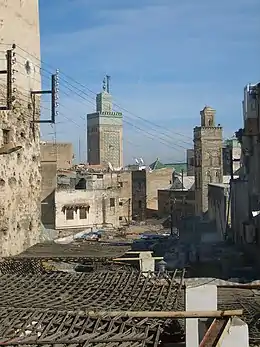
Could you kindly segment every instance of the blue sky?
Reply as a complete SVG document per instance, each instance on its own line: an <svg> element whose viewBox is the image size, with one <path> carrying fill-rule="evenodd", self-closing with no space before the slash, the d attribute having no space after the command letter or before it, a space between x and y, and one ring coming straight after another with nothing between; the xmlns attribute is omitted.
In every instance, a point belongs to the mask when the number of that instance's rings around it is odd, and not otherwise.
<svg viewBox="0 0 260 347"><path fill-rule="evenodd" d="M220 0L216 1L200 0L186 0L182 1L162 0L40 0L41 38L42 60L86 86L88 90L61 75L60 84L60 115L56 124L57 140L74 142L76 156L85 157L85 143L84 118L87 113L93 111L94 93L101 91L103 75L108 74L112 76L111 88L116 104L130 112L124 112L126 122L124 126L124 152L125 162L132 162L134 157L143 157L148 163L157 157L166 162L182 161L185 157L184 148L192 144L192 128L200 122L199 111L207 104L217 109L217 122L224 126L225 136L231 136L242 124L242 116L241 103L244 85L260 80L259 58L260 54L260 0ZM53 130L50 126L42 129L43 136L53 138ZM141 117L160 126L156 127L135 117ZM42 65L50 71L50 66ZM141 131L130 124L145 130Z"/></svg>

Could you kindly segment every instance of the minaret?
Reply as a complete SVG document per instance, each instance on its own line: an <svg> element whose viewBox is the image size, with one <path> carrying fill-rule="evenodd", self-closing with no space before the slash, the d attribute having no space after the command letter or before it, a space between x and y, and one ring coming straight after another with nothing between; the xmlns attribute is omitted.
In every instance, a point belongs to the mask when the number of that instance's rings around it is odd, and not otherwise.
<svg viewBox="0 0 260 347"><path fill-rule="evenodd" d="M201 118L201 126L194 128L194 157L195 189L195 205L196 215L202 216L208 209L208 183L222 183L223 181L222 142L222 129L221 125L215 126L215 110L207 106L200 112Z"/></svg>
<svg viewBox="0 0 260 347"><path fill-rule="evenodd" d="M0 256L14 255L21 252L39 241L39 237L41 230L40 217L41 185L40 162L39 130L37 124L33 133L32 128L32 122L33 118L31 98L31 90L41 90L40 69L40 45L39 22L38 0L0 0L0 68L2 72L0 76L0 117L1 121L0 130L0 165L1 169L0 186ZM36 101L37 111L34 116L39 117L39 103ZM7 95L12 95L11 100ZM11 60L7 57L11 56Z"/></svg>
<svg viewBox="0 0 260 347"><path fill-rule="evenodd" d="M106 112L112 112L112 97L110 93L110 76L106 76L103 81L103 91L96 96L96 112L101 112L99 113Z"/></svg>
<svg viewBox="0 0 260 347"><path fill-rule="evenodd" d="M122 113L113 111L112 98L110 91L110 76L106 76L103 82L103 91L96 96L96 112L87 115L87 143L88 163L95 165L111 166L115 168L123 167L123 134Z"/></svg>

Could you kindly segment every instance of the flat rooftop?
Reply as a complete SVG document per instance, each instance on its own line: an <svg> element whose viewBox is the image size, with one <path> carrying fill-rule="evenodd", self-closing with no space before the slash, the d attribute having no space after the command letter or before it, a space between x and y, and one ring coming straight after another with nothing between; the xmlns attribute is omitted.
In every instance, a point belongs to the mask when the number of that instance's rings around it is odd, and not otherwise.
<svg viewBox="0 0 260 347"><path fill-rule="evenodd" d="M131 245L121 244L123 243L108 242L86 241L79 240L68 244L62 244L56 243L52 241L51 242L39 243L29 248L25 251L12 258L18 259L27 258L44 258L49 259L56 258L60 258L64 259L69 258L76 258L103 259L111 259L123 256L125 253L131 249Z"/></svg>

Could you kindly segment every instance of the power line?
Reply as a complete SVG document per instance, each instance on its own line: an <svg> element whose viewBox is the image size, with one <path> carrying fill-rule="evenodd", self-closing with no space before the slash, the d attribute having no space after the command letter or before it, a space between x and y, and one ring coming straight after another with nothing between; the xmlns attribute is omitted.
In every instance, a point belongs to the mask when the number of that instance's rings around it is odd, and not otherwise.
<svg viewBox="0 0 260 347"><path fill-rule="evenodd" d="M169 130L154 122L146 119L131 112L125 108L115 103L114 102L114 106L115 106L129 114L157 128L159 128L170 133L189 139L189 141L192 141L192 138L187 136L184 134L178 132L174 132L174 131L169 132ZM90 92L91 94L96 95L96 93L88 87L77 81L75 79L61 71L59 73L76 84ZM50 67L52 70L53 68L51 65L46 63L42 60L33 55L22 48L18 45L17 45L22 51L30 55L43 64ZM78 91L83 93L89 97L89 96L84 90L77 88L79 87L74 86L63 78L61 77L64 81L65 82L70 85ZM189 145L191 144L182 140L180 140L180 141ZM49 71L41 67L40 68L44 71L49 72Z"/></svg>
<svg viewBox="0 0 260 347"><path fill-rule="evenodd" d="M176 143L172 144L172 138L165 134L161 135L168 137L170 141L161 136L156 135L156 136L152 133L124 119L124 122L133 128L145 134L148 138L152 140L156 140L165 145L176 150L176 147L187 150L185 149L187 148L183 146ZM93 100L87 99L92 97L84 91L68 82L64 77L59 79L67 84L62 83L61 86L74 93L80 98L85 101L95 106ZM41 77L48 78L50 77L43 74L45 73L50 74L51 72L41 66L37 65L40 69ZM82 86L86 89L90 91L90 93L95 94L93 91L88 88L62 72L63 75L73 81L77 84ZM39 59L19 46L16 46L20 49L27 54L33 57L38 61L46 65L51 66L44 62ZM70 119L65 115L60 113L64 118L71 122L80 127L74 120ZM153 122L150 122L145 119L141 117L137 116L138 117L137 118L150 124L153 124ZM118 105L116 105L131 115L132 113ZM62 90L62 93L70 97L72 96ZM164 128L154 123L154 125L162 129ZM25 59L27 59L18 53L16 54ZM61 104L61 107L68 108ZM84 120L86 118L79 116ZM183 136L185 135L179 134ZM22 73L21 71L18 72Z"/></svg>
<svg viewBox="0 0 260 347"><path fill-rule="evenodd" d="M61 82L60 83L60 87L62 86L75 94L84 101L86 101L92 105L95 106L95 104L93 100L89 100L86 96L90 96L83 91L69 83L69 82L65 81L70 87L69 87L65 84L61 84ZM175 150L179 150L175 147L178 147L186 150L186 147L185 147L174 142L175 143L173 143L166 139L160 136L156 135L156 139L165 146L173 148ZM152 140L154 140L155 138L154 134L148 131L143 129L132 123L131 122L124 119L123 121L140 132L144 132L145 136ZM47 71L49 70L44 69L44 71L50 74L51 72ZM18 55L25 59L25 57L24 57L18 53L16 54ZM71 97L71 95L67 94L68 97ZM124 116L124 118L128 118L130 117ZM62 79L64 81L64 79L60 78L60 82ZM63 91L61 91L61 93L66 93ZM83 95L79 94L79 92L83 94ZM38 67L41 69L40 65ZM132 120L131 117L130 120ZM172 140L171 137L170 140ZM76 89L77 91L74 90Z"/></svg>

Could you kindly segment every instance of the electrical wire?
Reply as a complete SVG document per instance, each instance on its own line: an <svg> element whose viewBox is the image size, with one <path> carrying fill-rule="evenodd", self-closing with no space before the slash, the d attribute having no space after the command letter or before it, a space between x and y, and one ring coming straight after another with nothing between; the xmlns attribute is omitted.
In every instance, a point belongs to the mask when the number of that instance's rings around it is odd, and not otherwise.
<svg viewBox="0 0 260 347"><path fill-rule="evenodd" d="M131 127L144 134L145 136L154 141L156 138L156 140L169 148L169 147L179 151L176 147L187 150L187 148L175 142L174 144L170 142L172 138L166 134L163 134L164 137L157 135L156 136L152 133L134 124L128 120L124 119L124 123L128 124ZM85 102L87 102L95 106L93 100L89 100L90 96L86 91L79 88L72 84L67 80L61 76L60 81L64 81L60 85L63 89L60 92L70 97L71 95L65 92L62 87L75 94ZM147 123L155 126L158 128L164 129L164 128L155 123L154 123L134 114L126 109L116 104L114 105L118 107L126 112ZM74 79L66 74L62 72L59 73L67 78L71 80L78 85L82 86L92 94L95 95L95 93L90 89ZM20 50L33 57L38 61L43 64L51 67L51 65L49 65L25 50L21 47L17 45ZM41 72L41 77L47 78L51 76L45 76L45 73L50 74L51 72L41 66L37 65ZM76 126L76 122L63 114L61 115L69 121L72 121ZM16 54L26 60L26 57L16 52ZM61 107L67 109L67 107L61 104ZM175 133L184 137L186 136L179 133ZM165 137L169 137L170 141L164 138ZM188 143L182 140L182 142L188 144ZM179 163L184 162L182 161L178 161ZM80 117L84 120L86 118ZM124 118L126 117L124 114Z"/></svg>
<svg viewBox="0 0 260 347"><path fill-rule="evenodd" d="M64 87L75 94L84 101L86 101L95 107L95 103L91 100L87 99L88 98L84 95L87 94L85 92L80 90L72 85L70 85L71 87L66 86L68 85L62 84L60 82L60 87ZM159 142L165 145L169 148L170 147L174 149L179 151L176 147L187 150L185 149L187 148L176 143L174 145L170 142L162 137L157 135L156 137L158 142ZM145 134L145 136L153 140L155 139L154 134L143 129L134 124L129 121L124 119L124 122L135 129ZM65 93L68 97L72 96L60 89L60 92L64 94ZM25 59L27 59L26 58L18 53L17 54L17 55ZM46 71L50 74L49 70L43 69L44 73ZM79 94L75 89L80 91L83 95ZM41 67L37 65L37 68L38 66L41 70ZM81 118L85 120L82 116ZM48 77L44 75L43 73L43 76ZM62 80L61 77L60 80Z"/></svg>
<svg viewBox="0 0 260 347"><path fill-rule="evenodd" d="M67 84L72 86L74 88L79 92L81 92L89 97L89 93L88 95L85 90L89 91L91 94L96 95L96 93L88 87L77 81L73 78L61 71L60 70L60 75L61 75L60 79L63 79ZM116 103L114 103L114 107L115 106L129 114L155 127L171 133L172 134L170 135L175 134L188 139L192 142L192 138L187 136L184 134L178 132L170 131L169 130L154 122L148 120L131 112L125 108L121 106ZM23 49L21 46L17 45L18 48L27 54L28 54L40 62L40 63L45 65L52 69L54 68L49 64L45 63L45 62L34 55ZM79 88L74 85L74 86L70 83L64 78L62 78L62 75L73 82L78 85L82 88L84 88L84 90L83 90ZM39 67L44 71L50 73L50 71L42 67ZM191 144L181 140L180 141L187 144Z"/></svg>

